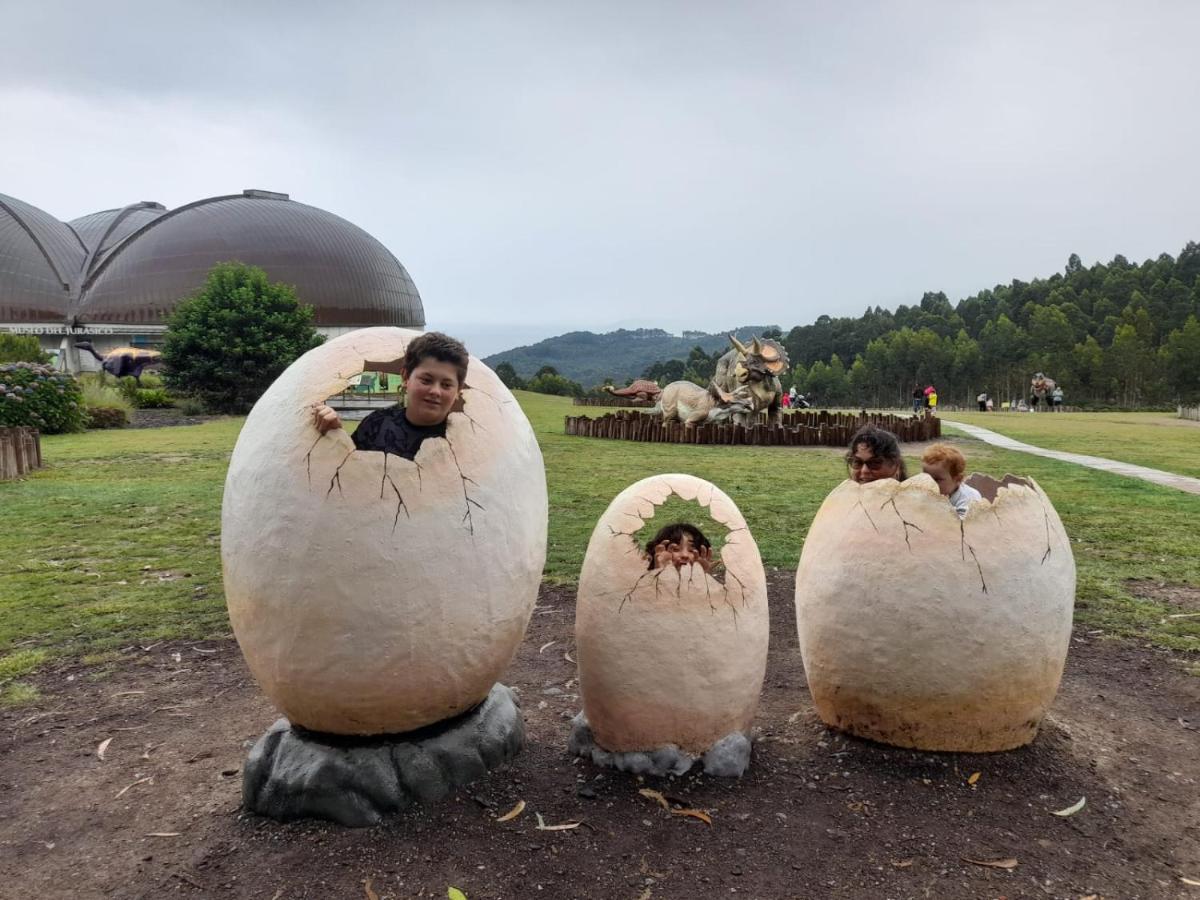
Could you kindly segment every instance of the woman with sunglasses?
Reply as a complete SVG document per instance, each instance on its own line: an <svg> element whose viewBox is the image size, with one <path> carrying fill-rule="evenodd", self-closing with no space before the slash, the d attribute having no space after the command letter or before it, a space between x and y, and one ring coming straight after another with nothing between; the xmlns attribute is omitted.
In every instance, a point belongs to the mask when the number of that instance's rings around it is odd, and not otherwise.
<svg viewBox="0 0 1200 900"><path fill-rule="evenodd" d="M888 431L868 424L857 431L852 438L846 458L852 480L859 483L892 478L903 482L907 477L906 468L896 436Z"/></svg>

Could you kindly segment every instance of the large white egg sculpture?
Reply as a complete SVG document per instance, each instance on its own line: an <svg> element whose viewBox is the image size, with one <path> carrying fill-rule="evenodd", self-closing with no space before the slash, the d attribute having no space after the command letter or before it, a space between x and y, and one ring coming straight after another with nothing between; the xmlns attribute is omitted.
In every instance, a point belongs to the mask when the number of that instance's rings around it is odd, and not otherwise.
<svg viewBox="0 0 1200 900"><path fill-rule="evenodd" d="M1075 566L1069 540L1051 502L1033 479L1008 476L1001 482L976 474L968 481L983 493L961 520L930 477L921 474L902 483L891 479L862 484L845 481L826 498L807 533L797 573L795 601L800 645L809 687L819 715L827 724L859 736L902 747L947 751L1000 751L1030 743L1057 692L1069 647L1075 586Z"/></svg>
<svg viewBox="0 0 1200 900"><path fill-rule="evenodd" d="M292 723L315 731L352 735L405 732L454 716L481 702L508 665L528 625L543 568L547 531L547 495L542 457L529 422L508 390L488 367L471 357L459 412L450 413L445 439L426 439L413 462L375 451L357 451L345 429L318 436L309 406L345 389L348 378L400 359L416 331L381 327L350 332L306 353L281 375L251 410L234 449L225 486L222 516L224 582L232 626L252 673L264 691Z"/></svg>
<svg viewBox="0 0 1200 900"><path fill-rule="evenodd" d="M599 747L617 753L649 751L671 744L692 755L702 754L723 738L736 732L748 735L757 706L766 665L769 627L765 577L757 547L735 503L711 483L686 474L663 474L634 483L615 498L595 526L584 561L578 589L576 635L580 684L584 713ZM641 548L666 521L649 521L672 494L694 502L728 533L718 556L725 567L707 575L698 564L650 570ZM718 534L705 534L716 547Z"/></svg>

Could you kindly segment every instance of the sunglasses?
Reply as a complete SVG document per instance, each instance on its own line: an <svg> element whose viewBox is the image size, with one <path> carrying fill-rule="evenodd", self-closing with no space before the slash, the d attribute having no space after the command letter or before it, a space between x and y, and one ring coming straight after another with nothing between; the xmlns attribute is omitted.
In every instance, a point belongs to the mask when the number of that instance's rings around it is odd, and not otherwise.
<svg viewBox="0 0 1200 900"><path fill-rule="evenodd" d="M883 469L891 461L881 457L873 457L872 459L865 461L857 457L851 457L848 461L850 468L855 470L859 470L865 467L873 472L877 472Z"/></svg>

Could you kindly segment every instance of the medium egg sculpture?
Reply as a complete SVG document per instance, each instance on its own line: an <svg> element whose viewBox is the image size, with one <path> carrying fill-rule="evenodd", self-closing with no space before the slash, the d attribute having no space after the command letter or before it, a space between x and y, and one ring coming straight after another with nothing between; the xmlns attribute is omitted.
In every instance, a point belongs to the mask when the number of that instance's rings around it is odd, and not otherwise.
<svg viewBox="0 0 1200 900"><path fill-rule="evenodd" d="M599 763L639 772L683 772L702 756L707 772L738 776L749 762L749 737L765 671L769 629L765 578L757 547L735 503L711 483L686 474L663 474L632 484L614 499L594 529L580 575L576 616L576 636L583 711L573 732L570 749ZM650 569L642 547L666 521L649 521L672 494L692 502L728 533L718 555L724 566L707 575L698 564ZM706 534L715 547L721 535Z"/></svg>
<svg viewBox="0 0 1200 900"><path fill-rule="evenodd" d="M1058 689L1070 641L1076 570L1069 540L1049 498L1032 478L972 476L968 481L982 493L962 520L928 475L920 475L905 481L843 482L826 498L807 533L797 573L795 601L800 645L809 687L819 715L830 726L887 744L925 750L983 752L1015 748L1032 741Z"/></svg>
<svg viewBox="0 0 1200 900"><path fill-rule="evenodd" d="M379 327L350 332L308 352L285 371L256 404L243 427L230 461L222 510L222 553L225 589L233 628L254 678L292 724L334 735L377 735L411 731L456 716L482 702L514 656L534 606L546 554L547 494L541 454L529 423L509 391L485 365L471 357L459 411L450 413L445 439L426 439L413 462L375 451L357 451L345 429L317 435L310 406L340 392L357 373L396 366L416 331Z"/></svg>

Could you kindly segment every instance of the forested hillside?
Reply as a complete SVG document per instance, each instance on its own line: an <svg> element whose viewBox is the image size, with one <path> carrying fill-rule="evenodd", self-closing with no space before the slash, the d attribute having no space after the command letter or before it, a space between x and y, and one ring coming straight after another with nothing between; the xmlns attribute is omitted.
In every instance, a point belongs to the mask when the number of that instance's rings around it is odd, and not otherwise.
<svg viewBox="0 0 1200 900"><path fill-rule="evenodd" d="M1118 255L1109 263L1084 267L1077 255L1071 255L1064 272L1029 282L1017 281L972 295L953 305L943 293L927 293L916 306L901 306L894 312L875 307L856 318L820 317L814 324L792 328L785 338L798 388L814 394L821 403L892 405L904 401L915 383L937 385L944 399L967 404L982 390L1001 400L1027 395L1030 375L1041 370L1064 386L1067 403L1113 404L1128 407L1198 398L1200 384L1200 246L1190 241L1176 259L1165 253L1138 266Z"/></svg>
<svg viewBox="0 0 1200 900"><path fill-rule="evenodd" d="M812 324L794 327L784 334L772 327L741 327L737 336L778 335L788 350L793 369L785 379L822 405L904 406L914 385L936 384L943 402L969 404L984 390L999 402L1028 396L1030 377L1040 370L1063 386L1067 405L1109 405L1127 407L1200 401L1200 245L1190 241L1176 259L1166 253L1138 265L1118 255L1110 262L1085 267L1073 253L1061 274L993 287L953 303L942 293L926 293L918 304L890 310L875 306L858 317L820 317ZM717 357L727 349L727 335L687 333L680 338L658 329L605 333L575 332L487 358L489 366L507 362L526 378L545 365L588 388L610 378L620 385L639 375L665 382L686 377L705 384Z"/></svg>
<svg viewBox="0 0 1200 900"><path fill-rule="evenodd" d="M562 376L588 387L604 383L607 378L622 384L641 375L644 370L658 360L685 357L694 346L700 346L709 352L729 348L728 333L684 332L683 337L658 329L621 330L600 334L586 331L572 332L544 340L534 345L515 348L485 358L484 362L493 369L507 361L521 378L529 378L545 366L552 367ZM745 337L761 334L768 326L746 325L733 330L734 335Z"/></svg>

